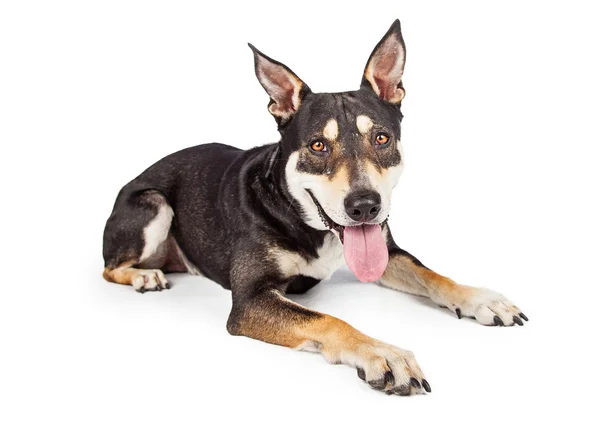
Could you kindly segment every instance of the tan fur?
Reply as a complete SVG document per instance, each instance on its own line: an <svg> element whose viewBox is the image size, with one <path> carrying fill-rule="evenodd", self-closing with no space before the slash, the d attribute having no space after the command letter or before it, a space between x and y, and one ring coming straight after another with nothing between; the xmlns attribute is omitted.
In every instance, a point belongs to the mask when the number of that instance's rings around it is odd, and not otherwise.
<svg viewBox="0 0 600 428"><path fill-rule="evenodd" d="M143 292L149 290L161 290L169 287L168 282L162 270L158 269L141 269L134 267L135 259L122 264L118 267L113 269L106 267L103 273L103 277L108 281L126 285L132 285L138 291Z"/></svg>
<svg viewBox="0 0 600 428"><path fill-rule="evenodd" d="M335 175L329 176L328 190L333 193L344 192L344 193L348 192L349 186L350 186L348 172L346 165L341 165Z"/></svg>
<svg viewBox="0 0 600 428"><path fill-rule="evenodd" d="M367 116L363 115L359 115L356 119L356 124L359 131L362 135L367 135L371 130L373 126L373 121Z"/></svg>
<svg viewBox="0 0 600 428"><path fill-rule="evenodd" d="M366 160L363 164L363 170L366 175L369 179L373 185L378 185L382 184L382 182L386 180L388 176L388 169L377 168L374 163L370 160ZM367 140L366 144L371 144Z"/></svg>
<svg viewBox="0 0 600 428"><path fill-rule="evenodd" d="M410 384L412 378L423 379L424 375L411 352L387 344L367 336L340 319L324 314L309 310L286 298L275 290L270 290L246 307L242 319L228 323L228 330L234 334L247 336L267 342L301 350L320 352L329 363L347 365L359 368L362 372L365 380L378 389L406 395L423 393L422 389ZM385 374L392 371L393 379L386 380Z"/></svg>
<svg viewBox="0 0 600 428"><path fill-rule="evenodd" d="M300 305L284 297L278 291L273 290L269 292L269 300L263 305L252 305L245 313L245 320L241 325L238 333L271 343L294 348L298 348L307 341L318 343L323 351L332 356L340 356L342 352L356 352L359 344L374 344L376 341L360 332L341 320L326 314L308 310ZM291 309L290 314L285 321L279 318L281 310L279 304ZM298 309L310 316L294 316L294 309Z"/></svg>
<svg viewBox="0 0 600 428"><path fill-rule="evenodd" d="M387 268L379 282L384 285L391 288L417 295L430 297L435 300L440 300L435 297L451 298L454 301L463 301L469 298L473 289L459 284L452 280L424 267L417 265L408 257L401 255L395 255L390 258Z"/></svg>
<svg viewBox="0 0 600 428"><path fill-rule="evenodd" d="M265 342L293 348L298 346L302 343L303 339L294 331L294 327L301 322L305 321L305 317L297 316L294 312L295 303L283 298L276 290L269 290L265 295L258 298L250 305L246 307L238 322L233 327L228 325L229 332L236 335L241 335L261 340ZM314 311L313 316L320 316Z"/></svg>
<svg viewBox="0 0 600 428"><path fill-rule="evenodd" d="M116 283L126 285L132 285L135 274L140 270L132 267L132 266L136 264L138 260L133 259L119 265L118 267L112 268L106 267L103 272L103 276L105 280Z"/></svg>
<svg viewBox="0 0 600 428"><path fill-rule="evenodd" d="M318 182L319 188L319 199L322 203L326 203L328 201L336 201L340 198L342 198L349 192L350 186L348 168L344 163L336 170L335 174L327 175L319 175L311 177L314 181Z"/></svg>
<svg viewBox="0 0 600 428"><path fill-rule="evenodd" d="M334 119L330 119L327 123L323 131L323 136L330 141L333 141L337 139L339 131L337 121Z"/></svg>
<svg viewBox="0 0 600 428"><path fill-rule="evenodd" d="M401 291L428 297L435 303L456 313L459 318L464 316L474 318L482 325L503 325L508 326L519 324L517 320L521 317L521 310L501 294L485 288L477 288L459 284L452 280L415 263L412 259L403 255L397 254L391 257L386 270L380 281L382 285Z"/></svg>
<svg viewBox="0 0 600 428"><path fill-rule="evenodd" d="M308 323L296 326L294 330L294 334L302 343L309 341L320 344L321 351L329 361L336 362L340 362L344 353L359 354L363 353L361 349L361 345L375 345L377 341L362 333L342 320L325 314L320 318Z"/></svg>
<svg viewBox="0 0 600 428"><path fill-rule="evenodd" d="M420 296L428 296L427 288L420 279L414 268L409 265L413 263L408 260L405 264L403 260L396 260L400 257L392 257L389 261L386 269L380 280L381 284L391 288L403 291Z"/></svg>

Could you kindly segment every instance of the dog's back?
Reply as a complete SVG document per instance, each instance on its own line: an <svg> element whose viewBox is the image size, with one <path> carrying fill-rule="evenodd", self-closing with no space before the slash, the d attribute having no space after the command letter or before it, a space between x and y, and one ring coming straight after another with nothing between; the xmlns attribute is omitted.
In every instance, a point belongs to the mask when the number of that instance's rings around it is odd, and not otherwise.
<svg viewBox="0 0 600 428"><path fill-rule="evenodd" d="M190 272L205 275L229 289L230 247L230 234L225 232L236 226L236 222L230 223L230 216L236 214L227 208L232 203L227 199L238 199L242 168L246 168L257 161L261 165L273 147L267 146L245 151L224 144L212 143L188 148L172 154L155 163L121 189L105 228L103 252L107 268L114 268L134 260L142 267L153 269L163 268L166 272ZM167 284L159 276L155 280ZM152 277L143 281L153 281Z"/></svg>

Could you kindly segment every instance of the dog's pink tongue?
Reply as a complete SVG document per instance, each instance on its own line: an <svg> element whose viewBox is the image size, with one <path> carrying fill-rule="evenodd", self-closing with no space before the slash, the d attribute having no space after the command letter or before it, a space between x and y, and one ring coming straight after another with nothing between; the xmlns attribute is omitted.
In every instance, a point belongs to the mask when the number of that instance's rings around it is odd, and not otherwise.
<svg viewBox="0 0 600 428"><path fill-rule="evenodd" d="M382 235L380 225L372 225L366 224L361 226L351 227L347 226L344 230L344 254L347 265L360 281L365 282L370 282L378 280L383 274L388 262L388 248Z"/></svg>

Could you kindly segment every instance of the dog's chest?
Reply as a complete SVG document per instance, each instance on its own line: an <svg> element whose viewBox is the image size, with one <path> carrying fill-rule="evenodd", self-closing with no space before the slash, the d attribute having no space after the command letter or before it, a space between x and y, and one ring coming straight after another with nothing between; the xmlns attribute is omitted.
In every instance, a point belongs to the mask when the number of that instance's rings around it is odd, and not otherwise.
<svg viewBox="0 0 600 428"><path fill-rule="evenodd" d="M314 278L320 280L329 279L334 272L344 264L343 247L338 237L331 232L325 238L322 245L317 251L317 257L311 260L308 260L297 253L288 251L275 247L270 250L271 259L277 263L281 272L288 277L300 275Z"/></svg>
<svg viewBox="0 0 600 428"><path fill-rule="evenodd" d="M338 237L331 233L326 236L322 247L318 248L318 257L309 262L305 262L300 268L300 274L322 280L329 279L336 270L343 266L344 262L343 247Z"/></svg>

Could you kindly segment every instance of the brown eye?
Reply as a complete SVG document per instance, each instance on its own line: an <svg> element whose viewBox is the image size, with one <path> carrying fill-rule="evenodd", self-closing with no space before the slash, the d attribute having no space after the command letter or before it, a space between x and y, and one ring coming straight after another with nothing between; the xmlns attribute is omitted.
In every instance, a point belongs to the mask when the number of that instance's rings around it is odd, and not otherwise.
<svg viewBox="0 0 600 428"><path fill-rule="evenodd" d="M378 132L375 138L376 145L384 145L388 143L390 138L388 135L382 132Z"/></svg>
<svg viewBox="0 0 600 428"><path fill-rule="evenodd" d="M325 145L322 141L318 140L311 143L311 149L316 152L321 152L326 151L326 149Z"/></svg>

